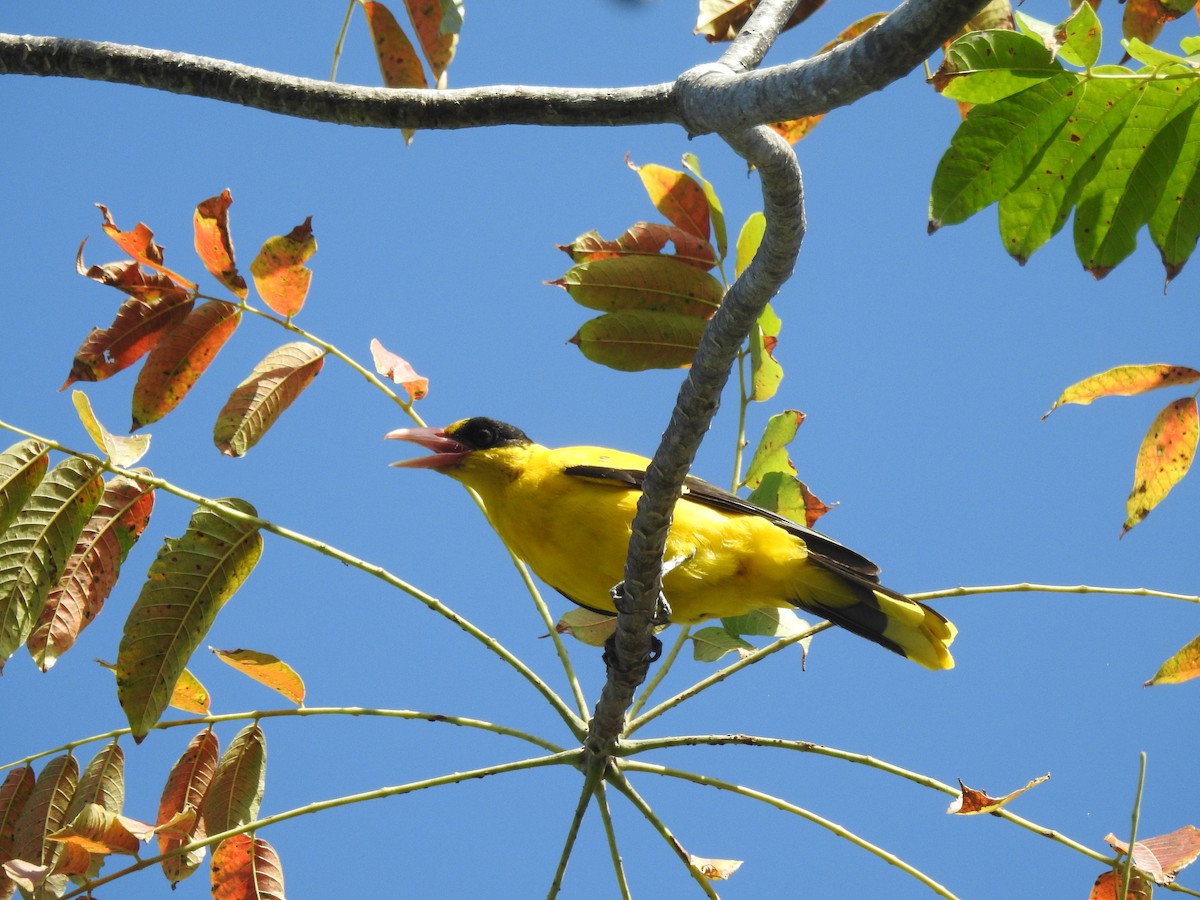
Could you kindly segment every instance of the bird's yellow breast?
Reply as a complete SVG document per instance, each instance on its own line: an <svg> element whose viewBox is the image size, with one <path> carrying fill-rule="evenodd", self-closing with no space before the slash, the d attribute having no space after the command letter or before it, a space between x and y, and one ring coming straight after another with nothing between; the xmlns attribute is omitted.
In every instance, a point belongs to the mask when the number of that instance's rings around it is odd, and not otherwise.
<svg viewBox="0 0 1200 900"><path fill-rule="evenodd" d="M631 527L640 493L634 486L565 474L566 467L582 465L643 469L649 461L641 457L598 448L580 447L549 450L536 444L488 450L486 463L468 461L450 474L477 490L498 533L542 580L584 606L611 612L610 590L622 580ZM805 543L762 517L722 511L684 500L677 505L664 559L672 568L664 580L664 592L672 609L672 621L683 623L743 614L753 609L788 605L789 585L805 575Z"/></svg>

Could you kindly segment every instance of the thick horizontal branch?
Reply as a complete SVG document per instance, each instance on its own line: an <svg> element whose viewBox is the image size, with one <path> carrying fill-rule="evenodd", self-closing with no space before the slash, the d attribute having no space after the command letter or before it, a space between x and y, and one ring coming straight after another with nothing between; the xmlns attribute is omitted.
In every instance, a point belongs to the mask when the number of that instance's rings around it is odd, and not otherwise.
<svg viewBox="0 0 1200 900"><path fill-rule="evenodd" d="M982 6L982 0L907 0L884 20L859 38L818 57L796 63L736 74L716 62L683 74L677 83L601 89L516 86L495 86L440 91L359 87L285 75L226 61L169 51L73 39L0 34L0 74L70 77L133 85L238 104L279 114L340 124L384 128L451 129L512 124L564 126L605 126L680 123L691 133L733 132L755 125L819 113L850 103L904 76L931 54Z"/></svg>

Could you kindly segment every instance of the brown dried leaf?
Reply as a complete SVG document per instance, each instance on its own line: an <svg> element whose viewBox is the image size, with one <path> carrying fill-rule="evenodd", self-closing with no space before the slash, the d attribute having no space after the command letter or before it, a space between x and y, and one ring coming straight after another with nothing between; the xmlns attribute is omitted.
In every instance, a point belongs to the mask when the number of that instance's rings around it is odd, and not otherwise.
<svg viewBox="0 0 1200 900"><path fill-rule="evenodd" d="M560 245L559 249L569 254L576 263L622 256L659 255L668 242L676 248L672 258L702 270L710 270L717 262L717 253L708 241L676 226L661 223L637 222L614 240L605 240L595 229L579 236L569 245Z"/></svg>
<svg viewBox="0 0 1200 900"><path fill-rule="evenodd" d="M101 204L96 204L103 217L103 231L122 249L140 263L148 266L163 274L182 287L192 291L198 288L196 284L168 268L163 263L164 259L163 248L153 241L153 232L141 221L131 232L121 232L113 220L107 207Z"/></svg>
<svg viewBox="0 0 1200 900"><path fill-rule="evenodd" d="M733 40L758 4L758 0L700 0L699 13L694 33L705 37L708 42L713 43ZM785 30L792 28L804 21L823 5L824 0L802 0L785 26Z"/></svg>
<svg viewBox="0 0 1200 900"><path fill-rule="evenodd" d="M961 791L959 795L949 806L947 810L948 814L968 815L994 812L1005 806L1018 796L1049 779L1051 775L1047 774L1034 779L1025 786L998 798L989 797L986 792L967 788L959 779Z"/></svg>

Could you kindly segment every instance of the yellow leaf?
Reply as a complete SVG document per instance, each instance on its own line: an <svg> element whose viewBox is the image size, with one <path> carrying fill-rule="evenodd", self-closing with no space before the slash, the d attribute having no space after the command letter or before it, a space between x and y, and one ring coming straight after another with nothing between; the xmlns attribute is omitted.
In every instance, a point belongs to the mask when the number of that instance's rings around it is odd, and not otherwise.
<svg viewBox="0 0 1200 900"><path fill-rule="evenodd" d="M1181 683L1200 675L1200 634L1162 664L1154 676L1148 681L1143 684L1147 687L1158 684Z"/></svg>
<svg viewBox="0 0 1200 900"><path fill-rule="evenodd" d="M1173 487L1188 471L1196 452L1200 429L1197 413L1197 400L1193 397L1185 397L1175 401L1163 409L1154 420L1142 443L1135 466L1135 479L1133 488L1127 502L1127 518L1121 531L1122 536L1144 519L1154 507L1164 499Z"/></svg>
<svg viewBox="0 0 1200 900"><path fill-rule="evenodd" d="M1200 371L1186 367L1161 364L1119 366L1089 377L1067 388L1042 417L1043 421L1059 406L1069 403L1087 405L1097 398L1108 396L1131 396L1166 386L1188 384L1200 380Z"/></svg>
<svg viewBox="0 0 1200 900"><path fill-rule="evenodd" d="M207 690L190 671L185 668L175 685L169 703L174 708L200 715L207 715L210 708L211 698Z"/></svg>
<svg viewBox="0 0 1200 900"><path fill-rule="evenodd" d="M286 235L272 237L265 242L250 267L257 290L267 305L278 314L289 317L298 313L305 302L311 283L312 272L303 264L315 253L317 246L311 227L311 216Z"/></svg>
<svg viewBox="0 0 1200 900"><path fill-rule="evenodd" d="M303 681L297 673L288 665L272 655L249 649L224 650L210 648L219 660L270 688L293 702L302 705L305 693Z"/></svg>
<svg viewBox="0 0 1200 900"><path fill-rule="evenodd" d="M83 391L73 390L72 400L82 424L94 443L110 460L115 466L128 467L137 463L149 449L150 441L150 434L126 436L112 435L99 421L92 409L89 398Z"/></svg>

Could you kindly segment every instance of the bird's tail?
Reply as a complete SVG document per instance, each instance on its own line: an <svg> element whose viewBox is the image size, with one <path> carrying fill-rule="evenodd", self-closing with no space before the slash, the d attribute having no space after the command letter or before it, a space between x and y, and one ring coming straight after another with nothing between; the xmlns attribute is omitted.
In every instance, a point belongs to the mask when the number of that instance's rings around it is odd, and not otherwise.
<svg viewBox="0 0 1200 900"><path fill-rule="evenodd" d="M957 633L955 626L936 611L833 562L810 556L809 560L820 567L810 566L794 601L798 605L826 618L833 623L899 654L931 670L953 669L954 661L949 648Z"/></svg>

